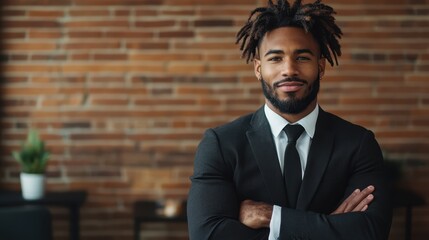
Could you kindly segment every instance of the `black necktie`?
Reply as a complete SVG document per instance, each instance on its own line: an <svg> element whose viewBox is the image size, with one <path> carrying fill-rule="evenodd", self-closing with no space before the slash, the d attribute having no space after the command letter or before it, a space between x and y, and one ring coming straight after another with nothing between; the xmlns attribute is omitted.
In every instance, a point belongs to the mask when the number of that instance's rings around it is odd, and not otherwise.
<svg viewBox="0 0 429 240"><path fill-rule="evenodd" d="M289 208L296 208L296 204L302 180L301 167L300 158L298 152L296 148L296 142L304 130L304 128L300 125L292 125L288 124L283 130L284 130L288 138L288 142L286 147L284 159L284 170L283 172L287 195Z"/></svg>

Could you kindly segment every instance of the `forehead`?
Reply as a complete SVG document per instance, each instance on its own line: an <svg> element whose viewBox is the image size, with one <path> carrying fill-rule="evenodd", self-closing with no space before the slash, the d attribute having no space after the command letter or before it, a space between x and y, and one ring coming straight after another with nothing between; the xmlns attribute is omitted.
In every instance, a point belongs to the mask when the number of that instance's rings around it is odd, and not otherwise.
<svg viewBox="0 0 429 240"><path fill-rule="evenodd" d="M288 50L292 51L298 49L309 49L315 53L319 53L319 47L317 42L314 38L311 33L304 32L304 29L296 27L281 27L266 33L260 45L260 51L261 55L268 51L273 49L277 49L285 51Z"/></svg>

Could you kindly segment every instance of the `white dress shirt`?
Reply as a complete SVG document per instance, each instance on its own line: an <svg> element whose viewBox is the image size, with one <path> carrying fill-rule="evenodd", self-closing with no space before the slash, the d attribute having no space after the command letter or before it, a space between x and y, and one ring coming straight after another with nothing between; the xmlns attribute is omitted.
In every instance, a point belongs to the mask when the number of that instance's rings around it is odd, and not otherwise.
<svg viewBox="0 0 429 240"><path fill-rule="evenodd" d="M317 118L318 117L319 109L318 105L316 105L315 109L309 114L297 122L292 124L300 124L305 130L303 134L297 139L296 147L300 157L302 176L303 178L307 162L307 159L311 143L314 136ZM286 125L290 124L288 121L276 113L272 110L266 105L264 107L264 111L269 123L273 137L276 147L278 159L280 166L282 172L283 172L284 160L284 156L285 150L287 143L287 136L283 129ZM274 204L272 216L270 224L270 229L269 240L274 240L278 239L280 231L281 221L281 207Z"/></svg>

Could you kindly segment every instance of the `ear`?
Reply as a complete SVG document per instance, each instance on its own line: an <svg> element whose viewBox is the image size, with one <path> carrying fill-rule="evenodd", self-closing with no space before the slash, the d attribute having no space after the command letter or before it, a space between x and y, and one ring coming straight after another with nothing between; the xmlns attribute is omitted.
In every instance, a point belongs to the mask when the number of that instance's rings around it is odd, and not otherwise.
<svg viewBox="0 0 429 240"><path fill-rule="evenodd" d="M254 72L257 79L260 80L262 79L261 66L261 61L259 59L255 58L253 60L254 68Z"/></svg>
<svg viewBox="0 0 429 240"><path fill-rule="evenodd" d="M318 62L319 74L319 78L322 79L325 73L326 59L324 58L320 58Z"/></svg>

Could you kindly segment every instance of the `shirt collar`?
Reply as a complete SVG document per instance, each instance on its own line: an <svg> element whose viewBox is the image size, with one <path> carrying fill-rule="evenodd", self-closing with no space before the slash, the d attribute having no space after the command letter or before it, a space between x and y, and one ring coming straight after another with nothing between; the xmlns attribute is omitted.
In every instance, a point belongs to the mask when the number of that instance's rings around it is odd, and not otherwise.
<svg viewBox="0 0 429 240"><path fill-rule="evenodd" d="M269 123L273 136L277 138L282 131L285 126L290 123L285 119L276 113L265 104L264 109L265 114ZM306 132L310 137L311 138L313 138L315 132L315 128L319 111L319 108L317 104L316 106L312 112L303 118L296 122L296 124L299 124L303 126Z"/></svg>

